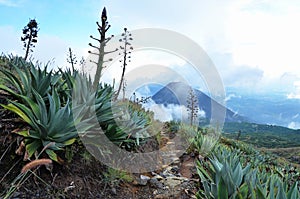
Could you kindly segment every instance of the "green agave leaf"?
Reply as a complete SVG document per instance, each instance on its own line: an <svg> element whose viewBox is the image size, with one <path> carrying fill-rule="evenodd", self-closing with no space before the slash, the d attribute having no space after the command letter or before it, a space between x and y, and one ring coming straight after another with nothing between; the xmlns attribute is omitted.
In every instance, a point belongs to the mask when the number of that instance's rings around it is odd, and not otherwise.
<svg viewBox="0 0 300 199"><path fill-rule="evenodd" d="M57 155L54 151L50 149L46 149L46 153L48 154L49 158L59 163L59 159Z"/></svg>
<svg viewBox="0 0 300 199"><path fill-rule="evenodd" d="M29 130L22 130L24 131L19 131L15 133L19 135L20 135L24 137L30 137L30 135Z"/></svg>
<svg viewBox="0 0 300 199"><path fill-rule="evenodd" d="M85 120L77 124L76 125L76 129L78 133L84 133L88 131L97 126L97 124L93 118L91 118L86 120Z"/></svg>
<svg viewBox="0 0 300 199"><path fill-rule="evenodd" d="M205 194L206 193L201 190L200 190L195 194L196 198L197 199L209 199L207 195Z"/></svg>
<svg viewBox="0 0 300 199"><path fill-rule="evenodd" d="M221 177L220 181L218 185L218 199L228 199L228 193L227 186L224 181L222 177Z"/></svg>
<svg viewBox="0 0 300 199"><path fill-rule="evenodd" d="M34 98L36 101L40 110L40 114L38 118L39 121L40 119L40 123L45 124L47 123L48 119L48 113L46 105L44 100L40 94L34 89L32 89L32 91Z"/></svg>
<svg viewBox="0 0 300 199"><path fill-rule="evenodd" d="M243 177L242 167L241 167L240 163L238 163L234 171L233 170L232 179L236 187L239 187L241 185Z"/></svg>
<svg viewBox="0 0 300 199"><path fill-rule="evenodd" d="M3 90L14 96L18 97L19 99L20 95L11 89L6 86L7 85L0 84L0 90Z"/></svg>
<svg viewBox="0 0 300 199"><path fill-rule="evenodd" d="M21 94L25 94L23 88L22 84L16 76L17 75L15 75L9 71L8 71L4 69L5 70L1 70L1 72L7 77L4 80L8 83L13 85ZM13 94L12 92L11 94Z"/></svg>
<svg viewBox="0 0 300 199"><path fill-rule="evenodd" d="M239 199L243 199L248 198L249 188L247 184L248 183L245 183L241 185L238 191L238 197Z"/></svg>
<svg viewBox="0 0 300 199"><path fill-rule="evenodd" d="M63 141L63 145L65 145L65 146L73 144L76 140L76 138L73 138L68 140L64 142Z"/></svg>
<svg viewBox="0 0 300 199"><path fill-rule="evenodd" d="M275 173L277 173L282 179L284 176L284 175L280 170L279 172L278 168L276 168L274 169Z"/></svg>
<svg viewBox="0 0 300 199"><path fill-rule="evenodd" d="M223 166L223 164L219 162L220 161L216 158L212 159L210 161L212 164L216 172L220 172L222 170Z"/></svg>
<svg viewBox="0 0 300 199"><path fill-rule="evenodd" d="M24 130L16 132L16 134L20 135L26 138L40 139L40 134L33 130Z"/></svg>
<svg viewBox="0 0 300 199"><path fill-rule="evenodd" d="M267 199L261 187L257 187L256 192L257 199Z"/></svg>
<svg viewBox="0 0 300 199"><path fill-rule="evenodd" d="M38 105L30 98L26 96L21 96L21 97L26 104L29 105L29 106L31 109L33 113L33 116L36 118L41 118L41 114L42 114L40 109Z"/></svg>
<svg viewBox="0 0 300 199"><path fill-rule="evenodd" d="M64 133L58 134L58 137L53 139L53 141L57 142L55 143L60 143L69 142L67 141L78 137L78 135L76 131L72 132L70 132L63 134Z"/></svg>
<svg viewBox="0 0 300 199"><path fill-rule="evenodd" d="M246 164L248 165L243 169L242 168L243 175L247 175L245 174L249 173L250 169L251 169L251 165L250 164Z"/></svg>
<svg viewBox="0 0 300 199"><path fill-rule="evenodd" d="M51 137L53 137L63 132L73 131L75 130L74 123L71 112L70 113L69 107L63 107L55 113L55 115L51 118L50 119L51 123L48 124L49 128L48 129L48 135Z"/></svg>
<svg viewBox="0 0 300 199"><path fill-rule="evenodd" d="M2 107L15 113L21 117L26 123L31 124L32 124L31 120L20 108L13 104L9 104L7 105L1 105Z"/></svg>
<svg viewBox="0 0 300 199"><path fill-rule="evenodd" d="M31 140L27 139L26 138L25 143L26 147L25 145L26 150L28 153L29 158L40 148L42 147L42 144L40 140L36 140L36 139L31 142L29 141Z"/></svg>
<svg viewBox="0 0 300 199"><path fill-rule="evenodd" d="M287 198L290 199L300 198L299 195L298 186L298 182L296 181L288 192L287 194Z"/></svg>
<svg viewBox="0 0 300 199"><path fill-rule="evenodd" d="M31 80L27 77L29 77L28 73L28 69L25 68L24 71L21 70L17 67L15 67L15 69L17 72L21 80L22 84L22 88L25 88L21 90L24 91L20 94L27 95L28 95L29 92L30 94L31 86Z"/></svg>
<svg viewBox="0 0 300 199"><path fill-rule="evenodd" d="M279 182L279 187L278 192L276 198L277 199L287 199L283 186L282 182Z"/></svg>
<svg viewBox="0 0 300 199"><path fill-rule="evenodd" d="M250 182L248 181L247 183L249 187L249 192L251 199L257 199L255 190L254 189L253 185L251 181Z"/></svg>
<svg viewBox="0 0 300 199"><path fill-rule="evenodd" d="M272 175L269 179L269 199L275 199L275 189L274 191L275 183L276 179L274 175Z"/></svg>
<svg viewBox="0 0 300 199"><path fill-rule="evenodd" d="M40 79L36 79L37 83L38 83L36 88L37 92L41 94L41 96L45 96L49 91L51 88L50 86L52 82L52 71L49 72L47 76L46 72L46 70L42 75L42 73L38 76L40 76Z"/></svg>
<svg viewBox="0 0 300 199"><path fill-rule="evenodd" d="M29 137L35 139L40 139L41 137L40 138L40 133L35 131L36 130L30 130L29 133Z"/></svg>

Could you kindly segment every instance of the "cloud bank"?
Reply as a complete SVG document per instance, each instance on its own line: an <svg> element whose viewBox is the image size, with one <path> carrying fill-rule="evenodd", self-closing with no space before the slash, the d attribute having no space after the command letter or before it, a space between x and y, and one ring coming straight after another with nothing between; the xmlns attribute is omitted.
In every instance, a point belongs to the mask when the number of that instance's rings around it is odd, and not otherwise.
<svg viewBox="0 0 300 199"><path fill-rule="evenodd" d="M154 112L154 118L163 122L171 121L175 121L188 122L190 117L189 116L189 112L187 111L187 107L183 105L169 104L166 106L162 104L156 104L151 98L148 102L148 103L143 104L143 107L147 110ZM205 112L202 110L198 110L198 119L205 118Z"/></svg>

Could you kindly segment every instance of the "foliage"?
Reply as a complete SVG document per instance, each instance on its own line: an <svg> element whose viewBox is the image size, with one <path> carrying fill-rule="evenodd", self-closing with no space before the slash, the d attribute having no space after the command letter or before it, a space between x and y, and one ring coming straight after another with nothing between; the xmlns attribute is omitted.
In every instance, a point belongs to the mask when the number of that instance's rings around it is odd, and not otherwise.
<svg viewBox="0 0 300 199"><path fill-rule="evenodd" d="M98 91L94 91L91 86L91 82L86 78L78 76L74 84L73 93L73 107L79 106L80 114L83 114L82 118L92 118L97 122L108 139L118 146L131 150L132 150L142 142L149 135L145 135L148 126L151 122L151 116L139 106L127 101L116 103L112 102L113 94L113 88L107 84L99 85ZM88 136L92 137L96 136L89 132Z"/></svg>
<svg viewBox="0 0 300 199"><path fill-rule="evenodd" d="M197 161L197 171L202 183L203 187L197 194L197 198L269 198L279 198L299 198L299 190L297 184L297 180L291 181L290 182L291 176L285 176L278 171L276 167L271 170L264 167L253 167L247 162L242 163L241 159L243 151L232 150L234 149L225 145L219 145L215 150L208 162L203 160Z"/></svg>
<svg viewBox="0 0 300 199"><path fill-rule="evenodd" d="M81 121L79 113L78 116L73 118L70 103L68 103L64 106L61 105L60 98L55 90L52 91L52 95L48 94L47 99L48 97L49 106L46 105L44 100L41 95L32 89L33 94L32 98L20 95L21 98L26 102L25 104L17 102L12 101L7 105L1 105L5 108L15 113L23 119L27 123L30 125L31 129L17 132L17 133L25 138L25 144L29 159L36 151L39 151L45 147L47 147L46 152L52 160L59 162L59 158L54 151L58 150L62 150L64 147L73 143L78 135L77 130L74 125L74 121L76 126L84 126L84 121ZM94 126L90 124L85 126L84 129L88 129Z"/></svg>
<svg viewBox="0 0 300 199"><path fill-rule="evenodd" d="M148 126L151 122L151 119L148 114L144 110L140 109L136 109L134 104L128 103L116 104L111 107L111 103L109 100L108 107L112 110L114 120L108 121L103 122L103 117L99 117L105 115L100 113L105 109L105 105L95 111L99 115L98 120L100 124L102 129L107 137L115 144L120 147L130 151L134 150L137 146L144 142L149 135L147 131Z"/></svg>
<svg viewBox="0 0 300 199"><path fill-rule="evenodd" d="M248 123L243 122L241 123L225 123L224 127L225 137L232 138L236 138L239 130L241 130L240 140L254 145L258 147L275 148L295 147L299 147L300 139L300 131L279 126L271 125L260 124Z"/></svg>
<svg viewBox="0 0 300 199"><path fill-rule="evenodd" d="M124 171L114 169L109 167L106 172L103 173L105 182L110 184L112 186L118 185L121 182L129 182L133 181L133 177L129 174Z"/></svg>
<svg viewBox="0 0 300 199"><path fill-rule="evenodd" d="M209 155L214 148L218 141L220 136L220 134L216 129L212 128L208 131L199 127L195 126L188 125L183 123L179 125L177 124L172 124L171 122L171 128L175 128L174 129L179 132L176 132L182 134L186 139L190 145L189 150L193 151L204 156L205 156Z"/></svg>
<svg viewBox="0 0 300 199"><path fill-rule="evenodd" d="M167 122L166 121L167 130L168 128L169 132L175 133L178 132L178 131L180 127L180 122L172 120L173 121Z"/></svg>
<svg viewBox="0 0 300 199"><path fill-rule="evenodd" d="M39 68L41 67L36 68L32 63L28 64L23 60L18 60L18 62L12 64L12 66L16 72L16 74L13 72L4 68L1 68L0 71L5 75L4 80L6 85L0 85L0 89L4 90L15 96L17 98L21 100L20 96L33 97L32 91L34 90L42 96L44 99L50 91L52 86L58 83L59 79L59 75L53 75L51 71L47 73L47 66L43 69Z"/></svg>
<svg viewBox="0 0 300 199"><path fill-rule="evenodd" d="M200 177L204 187L204 191L200 191L199 195L200 194L204 195L209 198L235 198L236 195L242 196L242 191L238 189L242 185L244 176L246 175L249 169L249 165L243 168L238 159L238 154L233 154L223 149L222 151L215 155L210 159L209 170L210 175L203 169L199 166L201 162L198 162L198 166L197 171ZM244 196L240 198L245 198Z"/></svg>

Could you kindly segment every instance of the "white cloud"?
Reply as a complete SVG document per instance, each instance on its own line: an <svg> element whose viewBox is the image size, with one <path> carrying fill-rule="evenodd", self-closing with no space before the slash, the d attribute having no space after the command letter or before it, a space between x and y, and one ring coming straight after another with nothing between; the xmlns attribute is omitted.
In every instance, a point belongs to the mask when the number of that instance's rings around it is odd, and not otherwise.
<svg viewBox="0 0 300 199"><path fill-rule="evenodd" d="M297 114L293 116L292 119L295 119L299 117L299 114Z"/></svg>
<svg viewBox="0 0 300 199"><path fill-rule="evenodd" d="M263 70L266 76L271 77L278 77L285 72L300 73L300 61L298 58L298 53L300 50L300 40L299 36L300 32L300 28L296 25L300 16L298 9L292 9L290 3L279 4L281 7L274 5L274 2L264 1L264 4L257 4L257 1L251 1L247 3L240 4L233 9L227 22L227 28L226 32L230 41L231 47L230 47L233 59L235 65L248 65L254 67L258 67Z"/></svg>
<svg viewBox="0 0 300 199"><path fill-rule="evenodd" d="M251 89L255 85L268 91L268 87L275 87L274 83L278 82L281 75L285 73L292 73L300 74L300 59L298 59L298 53L300 50L300 28L296 25L300 16L300 3L288 1L251 0L241 1L237 0L229 1L199 1L193 0L188 3L177 1L170 1L157 1L144 5L140 2L135 1L125 9L128 11L120 14L119 23L126 23L130 22L131 28L152 27L160 27L176 31L189 37L195 41L205 49L214 62L219 55L226 54L230 57L230 64L222 64L227 60L222 60L216 65L224 79L225 85L236 86ZM110 4L111 13L121 13L124 8L120 2L117 1ZM281 84L276 84L277 87L291 87L290 83L281 82Z"/></svg>
<svg viewBox="0 0 300 199"><path fill-rule="evenodd" d="M12 26L0 26L0 32L1 54L2 52L5 54L9 54L13 53L14 54L23 55L24 53L22 49L23 45L20 39L21 37L21 32L17 32Z"/></svg>
<svg viewBox="0 0 300 199"><path fill-rule="evenodd" d="M295 129L300 129L300 123L298 122L290 122L288 126L288 128Z"/></svg>
<svg viewBox="0 0 300 199"><path fill-rule="evenodd" d="M225 101L226 102L232 99L233 98L241 98L241 96L234 94L230 94L226 96Z"/></svg>
<svg viewBox="0 0 300 199"><path fill-rule="evenodd" d="M2 5L10 7L16 7L20 5L20 3L21 3L25 0L0 0L0 5Z"/></svg>
<svg viewBox="0 0 300 199"><path fill-rule="evenodd" d="M287 95L287 98L290 99L300 99L300 81L295 81L294 84L294 91Z"/></svg>
<svg viewBox="0 0 300 199"><path fill-rule="evenodd" d="M143 104L143 107L154 112L154 119L157 119L163 122L175 120L178 121L187 122L189 119L189 113L186 106L182 105L169 104L166 106L162 104L156 104L153 100L149 99L148 103ZM200 118L204 118L205 116L205 112L202 110L198 110L198 119Z"/></svg>

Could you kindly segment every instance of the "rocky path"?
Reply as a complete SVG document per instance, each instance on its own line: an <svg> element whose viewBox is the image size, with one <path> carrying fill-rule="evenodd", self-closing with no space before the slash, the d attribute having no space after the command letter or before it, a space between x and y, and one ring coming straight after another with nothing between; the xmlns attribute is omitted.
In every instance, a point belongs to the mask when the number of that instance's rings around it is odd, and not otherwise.
<svg viewBox="0 0 300 199"><path fill-rule="evenodd" d="M195 159L191 154L182 154L182 149L180 149L182 146L176 144L176 139L168 133L161 132L161 139L165 141L163 148L165 148L166 152L163 156L167 162L173 162L169 165L164 165L162 169L158 171L145 174L141 175L135 175L135 179L132 184L135 186L146 186L150 187L152 193L148 193L150 198L159 199L165 199L170 198L174 199L189 198L196 198L195 196L199 182L199 179L194 175L196 174ZM141 195L138 192L137 195ZM144 189L140 189L141 191Z"/></svg>

